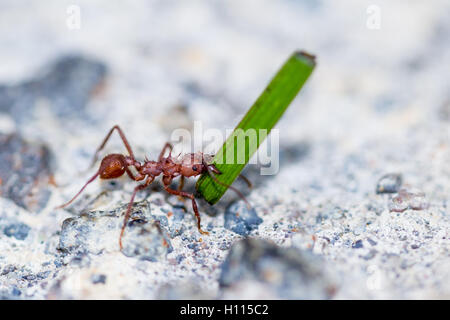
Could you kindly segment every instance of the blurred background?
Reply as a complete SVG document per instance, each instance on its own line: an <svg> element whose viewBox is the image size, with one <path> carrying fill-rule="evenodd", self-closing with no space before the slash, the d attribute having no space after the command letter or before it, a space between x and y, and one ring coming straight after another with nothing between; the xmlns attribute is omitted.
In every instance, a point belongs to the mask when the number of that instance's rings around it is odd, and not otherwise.
<svg viewBox="0 0 450 320"><path fill-rule="evenodd" d="M8 298L49 298L172 298L197 296L198 290L178 292L169 286L182 279L201 284L206 298L370 298L448 298L450 293L450 256L448 211L450 144L450 26L448 1L326 0L129 1L125 4L108 1L0 1L0 157L7 159L16 152L25 170L15 174L14 165L0 165L2 194L1 202L0 271L13 264L21 276L0 275L0 287ZM60 230L63 219L79 214L79 209L61 213L51 209L70 198L91 175L85 172L97 147L112 125L120 124L138 156L154 159L175 128L191 129L194 121L200 120L205 128L233 128L289 55L299 48L317 56L317 69L277 126L280 131L280 173L267 179L248 169L257 191L246 193L262 220L245 235L229 229L223 214L234 200L227 201L204 219L218 230L203 253L187 248L195 233L193 218L185 219L189 236L172 238L173 252L157 266L162 270L157 277L155 263L147 261L145 267L111 249L110 256L96 255L87 264L74 265L72 249L61 252ZM292 247L319 255L324 262L334 264L333 280L325 285L300 277L299 291L276 287L264 277L233 282L221 266L232 244L247 235L270 240L282 247ZM427 210L412 210L407 204L401 215L388 210L401 185L427 203ZM134 184L123 179L113 190L113 194L102 206L110 209L126 203ZM108 269L110 279L136 269L140 270L119 284L106 281L101 291L89 280L97 270ZM384 174L394 177L393 196L376 194ZM16 224L29 227L23 240L7 235L5 229ZM34 285L49 281L45 289L23 289L27 274L35 275ZM109 153L125 150L116 137L107 146ZM105 189L105 185L93 183L88 192L91 199ZM114 269L115 254L129 261ZM76 279L62 280L61 274L75 270ZM58 276L53 273L59 260L66 268ZM38 262L23 258L27 250ZM39 280L39 271L53 275ZM216 249L222 242L228 243L226 249ZM48 188L47 177L57 186ZM41 150L27 145L41 144ZM213 210L203 205L202 212ZM248 283L244 291L239 283Z"/></svg>

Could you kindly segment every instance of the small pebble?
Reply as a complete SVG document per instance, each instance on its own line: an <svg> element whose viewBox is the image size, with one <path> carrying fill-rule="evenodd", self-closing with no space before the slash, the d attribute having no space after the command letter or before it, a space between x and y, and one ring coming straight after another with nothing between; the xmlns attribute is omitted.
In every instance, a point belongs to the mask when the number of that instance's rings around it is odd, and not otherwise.
<svg viewBox="0 0 450 320"><path fill-rule="evenodd" d="M23 293L16 287L13 287L11 293L13 296L19 296Z"/></svg>
<svg viewBox="0 0 450 320"><path fill-rule="evenodd" d="M0 275L2 275L3 276L8 274L17 270L16 266L12 265L7 265L2 271Z"/></svg>
<svg viewBox="0 0 450 320"><path fill-rule="evenodd" d="M226 209L224 226L225 228L243 236L247 236L253 230L258 228L258 225L262 223L263 221L257 214L254 208L248 208L244 201L239 201L234 203Z"/></svg>
<svg viewBox="0 0 450 320"><path fill-rule="evenodd" d="M176 257L176 261L178 264L182 262L185 258L185 256L183 255L179 255Z"/></svg>
<svg viewBox="0 0 450 320"><path fill-rule="evenodd" d="M15 238L18 240L23 240L27 237L30 230L30 228L28 225L21 223L14 223L16 224L11 224L6 227L5 228L3 232L6 236Z"/></svg>
<svg viewBox="0 0 450 320"><path fill-rule="evenodd" d="M226 250L230 249L230 244L224 241L219 245L219 249L222 250Z"/></svg>
<svg viewBox="0 0 450 320"><path fill-rule="evenodd" d="M37 279L41 280L45 279L49 276L51 272L49 271L44 271L37 273Z"/></svg>
<svg viewBox="0 0 450 320"><path fill-rule="evenodd" d="M28 275L26 275L22 277L22 279L30 281L36 280L36 275L30 274Z"/></svg>
<svg viewBox="0 0 450 320"><path fill-rule="evenodd" d="M363 246L363 244L362 240L357 240L353 245L352 243L352 248L356 249L364 247Z"/></svg>
<svg viewBox="0 0 450 320"><path fill-rule="evenodd" d="M394 173L390 173L381 177L378 181L376 188L376 192L377 194L390 193L394 193L398 192L402 184L402 175L400 174Z"/></svg>
<svg viewBox="0 0 450 320"><path fill-rule="evenodd" d="M91 282L94 284L105 284L107 279L106 275L100 274L95 274L91 276Z"/></svg>
<svg viewBox="0 0 450 320"><path fill-rule="evenodd" d="M408 209L418 210L422 210L427 209L429 205L427 201L423 192L414 190L415 191L409 191L405 189L401 189L390 201L388 206L390 211L397 212L402 212Z"/></svg>

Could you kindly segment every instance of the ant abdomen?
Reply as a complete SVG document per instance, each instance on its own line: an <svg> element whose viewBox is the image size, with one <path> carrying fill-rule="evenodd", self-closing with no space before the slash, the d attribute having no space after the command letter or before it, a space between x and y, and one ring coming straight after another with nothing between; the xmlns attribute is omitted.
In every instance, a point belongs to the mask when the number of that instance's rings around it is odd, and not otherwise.
<svg viewBox="0 0 450 320"><path fill-rule="evenodd" d="M126 169L126 164L125 157L121 154L109 154L101 162L99 171L99 175L101 179L110 179L117 178L121 176L125 173Z"/></svg>

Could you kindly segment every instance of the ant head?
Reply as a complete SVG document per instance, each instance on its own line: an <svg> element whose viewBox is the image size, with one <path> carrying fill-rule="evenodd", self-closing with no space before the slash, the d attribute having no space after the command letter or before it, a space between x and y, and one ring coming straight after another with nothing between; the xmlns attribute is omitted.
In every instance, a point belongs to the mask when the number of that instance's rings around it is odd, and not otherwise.
<svg viewBox="0 0 450 320"><path fill-rule="evenodd" d="M126 164L126 159L124 155L120 154L110 154L104 157L100 165L99 172L100 178L105 179L110 179L117 178L121 176L125 173L127 165Z"/></svg>
<svg viewBox="0 0 450 320"><path fill-rule="evenodd" d="M180 174L186 177L190 177L199 175L207 171L207 169L204 163L203 156L201 153L197 153L193 154L186 154L182 159L180 165Z"/></svg>

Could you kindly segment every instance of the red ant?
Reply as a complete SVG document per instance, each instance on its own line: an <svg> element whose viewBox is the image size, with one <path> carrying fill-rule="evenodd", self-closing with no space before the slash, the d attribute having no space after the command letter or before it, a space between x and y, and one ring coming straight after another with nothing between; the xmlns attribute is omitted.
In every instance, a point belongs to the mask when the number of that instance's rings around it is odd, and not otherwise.
<svg viewBox="0 0 450 320"><path fill-rule="evenodd" d="M109 154L102 159L99 169L94 176L92 176L75 196L71 200L56 208L62 208L68 206L80 195L87 185L94 181L98 176L102 179L112 179L121 177L125 172L133 181L140 181L145 180L145 182L135 187L130 201L128 205L120 235L119 240L120 249L122 250L122 238L125 228L130 216L133 203L136 193L150 185L156 177L162 174L162 180L164 189L170 194L177 195L183 197L190 198L197 222L197 226L198 230L201 234L208 235L209 233L201 229L201 220L197 205L193 194L181 190L184 185L184 178L197 176L206 173L217 183L233 190L249 205L246 199L236 188L226 185L215 178L213 174L222 174L214 165L208 163L213 157L209 155L205 155L201 152L185 154L181 159L176 159L171 156L173 147L170 143L166 143L159 156L157 161L151 161L147 159L142 163L136 160L133 152L123 132L119 126L115 125L109 132L101 144L97 149L91 166L97 161L98 155L109 139L114 130L117 130L129 154L129 157L122 154ZM180 183L177 191L170 188L173 178L180 176ZM251 183L243 175L239 176L251 187ZM136 173L132 172L129 167L135 167ZM169 149L169 153L168 157L164 157L167 149Z"/></svg>

